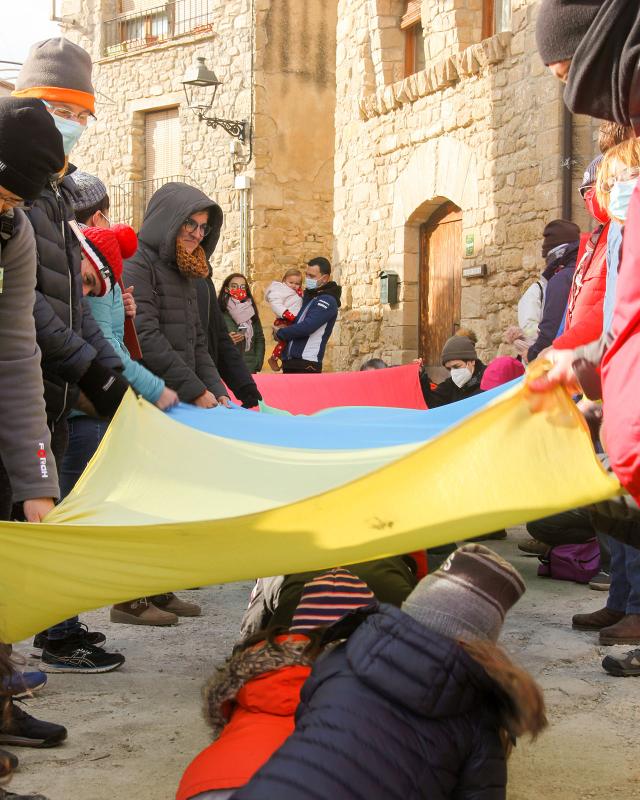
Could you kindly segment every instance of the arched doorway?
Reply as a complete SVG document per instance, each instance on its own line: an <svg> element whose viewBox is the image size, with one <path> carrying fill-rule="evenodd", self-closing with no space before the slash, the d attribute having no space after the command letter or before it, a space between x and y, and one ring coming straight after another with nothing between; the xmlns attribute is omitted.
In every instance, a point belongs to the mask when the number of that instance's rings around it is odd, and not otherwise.
<svg viewBox="0 0 640 800"><path fill-rule="evenodd" d="M426 365L439 365L441 351L445 341L454 333L460 322L461 310L462 222L461 209L450 201L440 207L420 229L419 274L419 351Z"/></svg>

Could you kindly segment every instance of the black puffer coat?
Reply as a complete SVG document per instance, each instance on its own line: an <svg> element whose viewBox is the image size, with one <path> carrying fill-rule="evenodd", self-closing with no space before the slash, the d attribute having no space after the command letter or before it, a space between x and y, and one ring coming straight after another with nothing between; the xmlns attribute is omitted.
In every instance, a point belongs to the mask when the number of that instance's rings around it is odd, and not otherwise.
<svg viewBox="0 0 640 800"><path fill-rule="evenodd" d="M365 620L345 644L317 662L301 693L301 702L297 712L295 732L246 786L232 795L235 800L425 800L504 800L506 784L506 763L499 735L500 708L504 695L484 670L455 642L431 631L395 607L385 606Z"/></svg>
<svg viewBox="0 0 640 800"><path fill-rule="evenodd" d="M223 215L219 206L199 190L184 183L172 182L164 185L151 197L138 237L139 245L136 254L124 264L124 280L126 285L133 285L137 309L135 321L145 366L165 381L168 386L176 391L183 402L192 402L207 389L217 397L228 394L208 350L207 339L199 315L196 286L197 280L185 277L176 265L176 238L182 224L191 214L207 210L212 231L200 242L208 260L219 239Z"/></svg>
<svg viewBox="0 0 640 800"><path fill-rule="evenodd" d="M79 243L65 221L74 219L72 202L75 184L68 174L60 183L50 185L26 211L35 233L38 259L36 297L34 312L38 345L41 351L47 415L49 421L54 422L62 418L73 406L79 393L77 383L94 360L106 367L119 370L123 367L119 358L102 334L87 305L83 303L80 267L81 253Z"/></svg>
<svg viewBox="0 0 640 800"><path fill-rule="evenodd" d="M476 359L473 375L470 380L461 387L457 386L450 377L437 385L435 389L431 389L431 381L426 371L420 373L420 382L425 402L429 408L440 407L481 393L481 380L487 365Z"/></svg>

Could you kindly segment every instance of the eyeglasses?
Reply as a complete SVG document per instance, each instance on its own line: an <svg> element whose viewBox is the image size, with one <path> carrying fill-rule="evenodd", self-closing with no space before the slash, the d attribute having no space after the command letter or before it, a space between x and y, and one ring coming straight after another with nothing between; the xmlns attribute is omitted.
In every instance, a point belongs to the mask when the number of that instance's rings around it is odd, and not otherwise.
<svg viewBox="0 0 640 800"><path fill-rule="evenodd" d="M627 167L619 173L613 176L610 176L605 182L603 187L605 192L611 192L616 183L636 179L640 177L640 167Z"/></svg>
<svg viewBox="0 0 640 800"><path fill-rule="evenodd" d="M93 124L97 119L93 113L88 111L84 111L77 113L63 106L57 106L45 101L43 101L45 105L51 114L63 119L76 121L83 126L88 126Z"/></svg>
<svg viewBox="0 0 640 800"><path fill-rule="evenodd" d="M210 225L206 223L199 224L195 220L191 218L187 218L183 224L183 226L187 232L192 233L199 229L202 233L203 238L207 236L211 231L212 229Z"/></svg>
<svg viewBox="0 0 640 800"><path fill-rule="evenodd" d="M0 202L6 205L10 208L26 208L26 203L20 198L13 197L0 194Z"/></svg>

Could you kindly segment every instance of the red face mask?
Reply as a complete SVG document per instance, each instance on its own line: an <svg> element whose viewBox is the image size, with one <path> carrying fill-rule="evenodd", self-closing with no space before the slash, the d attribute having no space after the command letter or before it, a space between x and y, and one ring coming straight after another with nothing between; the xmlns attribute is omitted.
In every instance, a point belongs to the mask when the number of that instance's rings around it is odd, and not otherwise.
<svg viewBox="0 0 640 800"><path fill-rule="evenodd" d="M587 189L584 196L584 201L587 212L600 223L604 224L609 221L609 217L606 212L602 209L597 200L595 187Z"/></svg>
<svg viewBox="0 0 640 800"><path fill-rule="evenodd" d="M245 289L241 288L234 288L229 290L229 295L239 302L244 302L247 298L247 293Z"/></svg>

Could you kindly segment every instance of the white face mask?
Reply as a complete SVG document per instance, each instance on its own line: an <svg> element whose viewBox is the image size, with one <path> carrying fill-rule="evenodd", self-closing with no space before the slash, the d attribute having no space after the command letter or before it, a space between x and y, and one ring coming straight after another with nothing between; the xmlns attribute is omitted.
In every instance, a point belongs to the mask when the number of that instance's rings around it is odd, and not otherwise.
<svg viewBox="0 0 640 800"><path fill-rule="evenodd" d="M450 374L451 378L455 385L461 388L469 382L472 377L472 372L466 366L461 368L452 368Z"/></svg>

